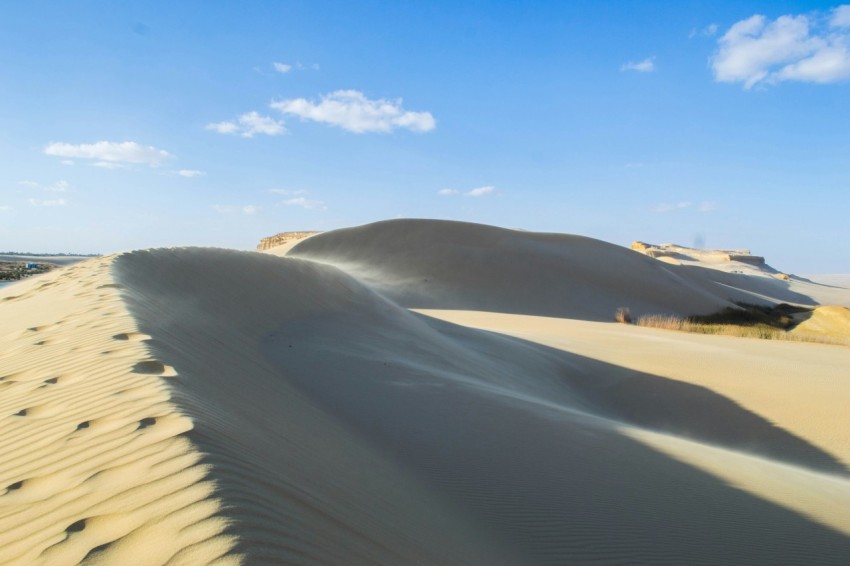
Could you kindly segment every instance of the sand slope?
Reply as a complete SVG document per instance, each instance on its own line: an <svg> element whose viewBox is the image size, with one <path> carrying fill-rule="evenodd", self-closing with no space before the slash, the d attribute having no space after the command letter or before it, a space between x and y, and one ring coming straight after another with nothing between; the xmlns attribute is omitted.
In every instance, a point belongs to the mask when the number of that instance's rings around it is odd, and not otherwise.
<svg viewBox="0 0 850 566"><path fill-rule="evenodd" d="M0 562L14 564L75 564L81 561L138 564L141 556L151 563L235 563L232 538L222 534L227 523L199 452L185 439L194 424L172 403L167 381L175 376L174 369L151 357L149 341L126 310L111 273L112 259L97 259L18 284L0 293L0 455Z"/></svg>
<svg viewBox="0 0 850 566"><path fill-rule="evenodd" d="M424 220L392 220L318 234L291 247L287 255L336 265L404 306L412 308L444 308L489 311L611 321L618 307L629 307L634 315L657 313L685 315L714 312L736 301L764 304L784 302L814 305L826 298L829 304L850 303L850 293L829 296L830 287L799 281L784 281L768 275L756 276L740 273L730 273L699 265L670 265L626 248L582 236L525 232L459 222Z"/></svg>
<svg viewBox="0 0 850 566"><path fill-rule="evenodd" d="M131 563L516 564L644 563L691 564L844 564L850 553L850 425L840 402L847 397L850 348L679 334L614 324L514 314L545 309L596 320L622 301L665 310L725 303L713 283L671 270L661 262L593 240L442 223L401 222L368 227L343 234L359 252L321 233L291 250L322 261L211 249L152 250L91 261L0 291L0 487L0 561L23 564ZM453 236L431 250L418 244L426 233ZM458 311L460 304L494 305L501 313ZM608 280L625 268L636 272L631 282ZM452 310L409 311L418 302ZM430 288L415 278L425 274L437 281ZM554 277L566 278L557 292L550 289ZM529 255L523 270L514 263Z"/></svg>

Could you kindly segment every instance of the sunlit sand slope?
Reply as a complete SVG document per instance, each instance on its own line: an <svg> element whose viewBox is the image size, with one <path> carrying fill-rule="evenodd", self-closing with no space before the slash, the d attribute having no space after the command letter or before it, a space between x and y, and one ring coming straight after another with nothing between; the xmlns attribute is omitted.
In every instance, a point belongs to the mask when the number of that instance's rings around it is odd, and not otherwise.
<svg viewBox="0 0 850 566"><path fill-rule="evenodd" d="M127 311L111 273L112 259L97 259L13 286L0 293L0 490L0 563L60 565L77 563L156 564L233 563L239 558L231 553L234 538L223 534L228 520L220 514L221 504L200 453L186 437L194 424L172 401L168 380L177 379L175 370L150 354L150 336L142 333Z"/></svg>

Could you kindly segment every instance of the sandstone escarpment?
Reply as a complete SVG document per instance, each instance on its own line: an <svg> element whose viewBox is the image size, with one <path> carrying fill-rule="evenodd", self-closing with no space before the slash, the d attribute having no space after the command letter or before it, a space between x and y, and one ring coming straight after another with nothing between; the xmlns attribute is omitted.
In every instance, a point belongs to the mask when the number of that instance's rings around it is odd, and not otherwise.
<svg viewBox="0 0 850 566"><path fill-rule="evenodd" d="M263 251L286 244L293 241L302 239L320 233L316 231L302 231L300 232L284 232L268 237L261 239L261 240L257 247L257 251Z"/></svg>
<svg viewBox="0 0 850 566"><path fill-rule="evenodd" d="M694 248L669 243L655 244L640 241L636 241L631 244L631 249L668 263L681 264L694 264L733 272L753 268L755 272L771 275L780 279L789 280L789 276L774 269L765 262L765 257L752 255L749 249L727 250L713 250Z"/></svg>

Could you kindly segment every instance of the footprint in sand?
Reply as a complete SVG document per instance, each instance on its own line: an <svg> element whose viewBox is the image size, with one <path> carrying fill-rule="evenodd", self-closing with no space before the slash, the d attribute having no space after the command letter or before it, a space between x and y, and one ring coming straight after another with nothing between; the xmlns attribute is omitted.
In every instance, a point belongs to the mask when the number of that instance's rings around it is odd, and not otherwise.
<svg viewBox="0 0 850 566"><path fill-rule="evenodd" d="M60 413L65 407L65 405L60 403L46 403L42 405L37 405L21 409L21 410L14 414L17 416L36 418L46 418Z"/></svg>
<svg viewBox="0 0 850 566"><path fill-rule="evenodd" d="M129 332L127 333L123 333L117 334L112 337L114 340L121 341L143 341L151 339L152 336L138 332Z"/></svg>
<svg viewBox="0 0 850 566"><path fill-rule="evenodd" d="M146 375L156 375L164 377L175 377L177 374L174 368L156 360L147 360L136 363L133 367L131 372Z"/></svg>
<svg viewBox="0 0 850 566"><path fill-rule="evenodd" d="M86 522L85 518L75 522L68 526L65 531L68 536L70 536L75 533L83 531L86 527Z"/></svg>

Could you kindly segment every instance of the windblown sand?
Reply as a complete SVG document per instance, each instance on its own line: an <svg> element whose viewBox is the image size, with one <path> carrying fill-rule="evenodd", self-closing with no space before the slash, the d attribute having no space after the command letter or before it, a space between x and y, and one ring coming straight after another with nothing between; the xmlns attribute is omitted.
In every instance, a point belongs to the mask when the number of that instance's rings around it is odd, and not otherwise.
<svg viewBox="0 0 850 566"><path fill-rule="evenodd" d="M316 235L290 248L286 257L210 249L152 250L93 260L0 290L0 562L16 564L194 564L217 563L437 564L638 563L699 564L846 564L850 551L850 373L850 348L679 333L608 323L617 307L628 306L638 313L707 313L742 298L818 305L819 285L667 264L593 239L434 221L394 221ZM829 297L847 297L829 287Z"/></svg>

